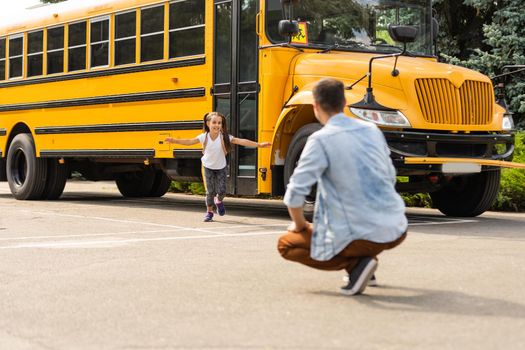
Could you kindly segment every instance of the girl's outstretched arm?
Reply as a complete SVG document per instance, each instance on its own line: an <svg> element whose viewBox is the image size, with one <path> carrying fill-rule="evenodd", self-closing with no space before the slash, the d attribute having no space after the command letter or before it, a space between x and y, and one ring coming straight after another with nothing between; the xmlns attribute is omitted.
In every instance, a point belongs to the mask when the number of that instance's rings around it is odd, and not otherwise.
<svg viewBox="0 0 525 350"><path fill-rule="evenodd" d="M231 141L232 144L235 144L243 146L252 147L263 148L267 148L271 146L271 142L257 142L246 139L237 138L233 137Z"/></svg>
<svg viewBox="0 0 525 350"><path fill-rule="evenodd" d="M167 143L179 144L184 145L193 145L201 142L199 140L198 138L188 139L180 139L168 137L168 138L165 139L166 144Z"/></svg>

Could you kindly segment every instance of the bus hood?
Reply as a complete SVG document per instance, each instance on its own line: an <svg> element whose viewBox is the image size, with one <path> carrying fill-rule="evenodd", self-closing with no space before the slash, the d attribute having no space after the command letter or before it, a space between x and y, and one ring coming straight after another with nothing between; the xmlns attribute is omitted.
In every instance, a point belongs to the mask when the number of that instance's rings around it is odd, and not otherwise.
<svg viewBox="0 0 525 350"><path fill-rule="evenodd" d="M397 63L398 76L392 76L395 60L394 58L389 58L374 60L372 68L372 87L382 86L394 89L401 90L413 85L415 79L422 78L440 78L447 79L458 88L467 80L490 82L489 78L475 71L464 68L436 62L435 59L418 57L400 56ZM342 80L346 84L350 84L363 77L368 71L370 58L375 57L369 53L343 52L334 52L332 53L306 53L299 56L296 61L294 70L295 76L324 77L331 77ZM368 82L366 77L360 84L364 86Z"/></svg>
<svg viewBox="0 0 525 350"><path fill-rule="evenodd" d="M392 75L396 59L390 57L373 61L372 84L374 101L382 107L399 111L406 117L412 128L426 130L485 131L495 131L502 130L502 123L505 110L494 102L495 98L491 80L486 76L473 70L441 63L432 58L400 56L397 63L398 76ZM312 90L319 79L326 77L331 77L342 81L347 87L345 93L347 104L351 106L363 101L368 84L369 59L375 57L369 53L343 52L332 52L330 53L304 53L297 56L291 68L293 74L293 84L299 88L286 103L287 107L313 103ZM362 80L351 89L347 88L362 78Z"/></svg>

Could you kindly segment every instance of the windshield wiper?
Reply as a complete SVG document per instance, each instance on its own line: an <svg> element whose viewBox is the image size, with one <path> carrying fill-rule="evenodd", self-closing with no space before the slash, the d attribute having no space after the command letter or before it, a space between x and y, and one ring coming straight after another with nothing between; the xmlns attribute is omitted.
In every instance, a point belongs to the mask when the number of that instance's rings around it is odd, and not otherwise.
<svg viewBox="0 0 525 350"><path fill-rule="evenodd" d="M318 52L319 53L326 53L331 51L335 49L342 48L348 48L363 47L364 45L363 43L355 41L349 41L351 40L347 41L343 44L336 43Z"/></svg>
<svg viewBox="0 0 525 350"><path fill-rule="evenodd" d="M389 48L396 49L400 52L404 51L403 50L403 49L397 46L393 45L380 43L381 44L369 44L368 46L374 47Z"/></svg>
<svg viewBox="0 0 525 350"><path fill-rule="evenodd" d="M318 52L319 53L326 53L332 51L332 50L337 48L341 45L337 44L334 44Z"/></svg>

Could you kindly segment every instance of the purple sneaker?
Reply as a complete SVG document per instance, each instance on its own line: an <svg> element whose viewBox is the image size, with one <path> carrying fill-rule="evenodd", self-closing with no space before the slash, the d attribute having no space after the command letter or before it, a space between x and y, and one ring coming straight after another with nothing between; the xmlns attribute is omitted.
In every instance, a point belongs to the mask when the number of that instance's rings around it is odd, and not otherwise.
<svg viewBox="0 0 525 350"><path fill-rule="evenodd" d="M209 222L213 221L213 216L214 216L213 212L207 212L207 214L205 216L203 221L205 222Z"/></svg>
<svg viewBox="0 0 525 350"><path fill-rule="evenodd" d="M220 216L224 216L225 214L225 207L222 201L220 201L216 198L214 198L214 201L217 208L217 212Z"/></svg>

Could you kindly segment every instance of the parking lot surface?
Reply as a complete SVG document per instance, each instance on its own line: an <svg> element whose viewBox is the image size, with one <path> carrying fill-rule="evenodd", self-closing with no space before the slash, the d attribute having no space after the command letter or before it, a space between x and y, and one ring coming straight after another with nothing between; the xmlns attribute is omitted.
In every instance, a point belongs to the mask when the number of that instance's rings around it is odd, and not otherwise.
<svg viewBox="0 0 525 350"><path fill-rule="evenodd" d="M113 183L70 182L60 201L17 201L11 197L7 183L0 183L0 349L408 349L525 349L525 253L525 214L486 213L479 217L466 219L445 217L435 210L408 208L409 236L402 245L381 255L377 274L379 286L367 288L362 296L344 297L337 292L342 283L343 273L318 271L285 261L276 252L276 240L290 223L285 208L279 201L230 198L225 199L227 214L211 223L203 223L204 206L202 197L171 194L155 199L123 199Z"/></svg>

